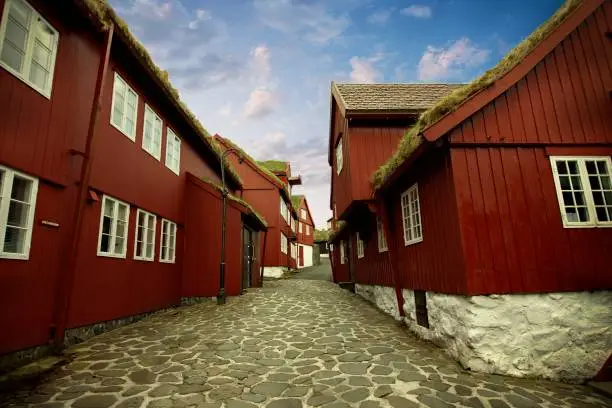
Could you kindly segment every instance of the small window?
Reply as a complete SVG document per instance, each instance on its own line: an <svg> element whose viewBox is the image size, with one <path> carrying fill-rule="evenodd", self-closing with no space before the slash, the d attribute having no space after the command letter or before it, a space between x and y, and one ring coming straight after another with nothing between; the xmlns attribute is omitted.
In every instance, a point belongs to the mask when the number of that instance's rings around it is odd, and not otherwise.
<svg viewBox="0 0 612 408"><path fill-rule="evenodd" d="M46 97L50 99L59 38L58 32L32 7L27 2L20 0L6 0L2 20L0 24L0 65L31 87Z"/></svg>
<svg viewBox="0 0 612 408"><path fill-rule="evenodd" d="M0 258L21 259L28 260L29 256L38 186L38 179L31 177L0 165Z"/></svg>
<svg viewBox="0 0 612 408"><path fill-rule="evenodd" d="M111 124L133 141L135 141L135 136L138 102L138 96L134 90L115 72L111 116Z"/></svg>
<svg viewBox="0 0 612 408"><path fill-rule="evenodd" d="M345 247L345 243L346 242L342 241L340 243L340 262L341 264L345 264L345 251L346 253Z"/></svg>
<svg viewBox="0 0 612 408"><path fill-rule="evenodd" d="M138 209L136 218L137 220L135 238L134 259L140 260L153 261L154 259L155 236L156 228L156 216L140 209Z"/></svg>
<svg viewBox="0 0 612 408"><path fill-rule="evenodd" d="M295 244L293 243L291 243L291 257L292 259L296 259L297 253L297 248Z"/></svg>
<svg viewBox="0 0 612 408"><path fill-rule="evenodd" d="M298 229L300 234L303 233L303 223L298 221Z"/></svg>
<svg viewBox="0 0 612 408"><path fill-rule="evenodd" d="M177 227L175 223L165 219L162 219L161 228L160 256L160 262L169 263L174 263L176 255L176 233Z"/></svg>
<svg viewBox="0 0 612 408"><path fill-rule="evenodd" d="M98 256L126 258L127 235L129 220L129 214L130 206L125 203L108 196L103 196L100 221L98 249Z"/></svg>
<svg viewBox="0 0 612 408"><path fill-rule="evenodd" d="M406 245L417 243L423 240L418 189L418 185L416 183L401 195L401 201L403 224L404 241Z"/></svg>
<svg viewBox="0 0 612 408"><path fill-rule="evenodd" d="M336 154L336 168L337 174L340 174L343 167L343 156L342 141L342 137L340 137L336 146L335 152Z"/></svg>
<svg viewBox="0 0 612 408"><path fill-rule="evenodd" d="M378 248L379 254L388 250L386 238L384 231L384 226L381 218L377 216L377 232L378 244Z"/></svg>
<svg viewBox="0 0 612 408"><path fill-rule="evenodd" d="M165 163L168 168L178 175L180 174L180 167L181 145L181 141L179 137L169 128L167 128L167 135L166 158Z"/></svg>
<svg viewBox="0 0 612 408"><path fill-rule="evenodd" d="M145 110L143 130L143 149L149 153L159 161L161 157L161 151L162 131L163 125L162 121L156 113L145 103Z"/></svg>
<svg viewBox="0 0 612 408"><path fill-rule="evenodd" d="M307 218L307 214L306 209L300 209L300 217L304 220L308 219Z"/></svg>
<svg viewBox="0 0 612 408"><path fill-rule="evenodd" d="M306 235L309 236L310 234L310 227L307 223L306 228Z"/></svg>
<svg viewBox="0 0 612 408"><path fill-rule="evenodd" d="M285 234L281 233L281 243L280 241L281 247L281 251L283 254L287 254L287 250L288 250L287 246L288 246L287 238Z"/></svg>
<svg viewBox="0 0 612 408"><path fill-rule="evenodd" d="M360 259L364 257L364 243L360 236L360 233L358 232L356 233L357 249L357 257Z"/></svg>
<svg viewBox="0 0 612 408"><path fill-rule="evenodd" d="M551 157L551 164L564 227L612 227L612 163L610 157Z"/></svg>

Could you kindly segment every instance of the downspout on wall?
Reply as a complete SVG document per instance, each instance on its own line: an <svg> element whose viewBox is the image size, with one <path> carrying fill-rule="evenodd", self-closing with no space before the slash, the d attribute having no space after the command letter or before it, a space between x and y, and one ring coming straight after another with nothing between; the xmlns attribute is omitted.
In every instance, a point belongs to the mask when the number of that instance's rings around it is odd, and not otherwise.
<svg viewBox="0 0 612 408"><path fill-rule="evenodd" d="M101 102L104 92L105 79L107 73L114 34L114 24L110 23L105 34L104 47L104 52L101 56L96 83L84 153L71 149L70 154L82 156L82 161L73 221L67 241L69 246L65 252L65 256L56 289L57 296L55 306L54 320L55 324L50 335L56 348L62 348L68 319L70 304L76 271L78 250L82 234L82 225L84 212L87 200L90 181L94 147L98 119L101 108Z"/></svg>
<svg viewBox="0 0 612 408"><path fill-rule="evenodd" d="M397 302L399 315L402 319L405 315L403 305L404 305L404 301L402 284L399 276L397 264L397 255L395 252L395 248L393 244L396 242L396 238L392 233L390 212L383 197L377 197L376 205L378 213L381 215L385 237L387 244L387 254L390 263Z"/></svg>

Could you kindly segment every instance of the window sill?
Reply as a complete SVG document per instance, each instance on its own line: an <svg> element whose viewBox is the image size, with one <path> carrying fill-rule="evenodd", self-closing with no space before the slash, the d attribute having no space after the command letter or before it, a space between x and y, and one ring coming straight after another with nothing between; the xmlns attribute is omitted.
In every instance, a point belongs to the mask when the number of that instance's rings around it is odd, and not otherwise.
<svg viewBox="0 0 612 408"><path fill-rule="evenodd" d="M97 252L97 256L100 257L112 258L121 259L126 259L126 254L113 254L109 253Z"/></svg>
<svg viewBox="0 0 612 408"><path fill-rule="evenodd" d="M178 176L180 175L180 171L178 171L166 165L166 168L170 170L170 171Z"/></svg>
<svg viewBox="0 0 612 408"><path fill-rule="evenodd" d="M22 260L26 260L25 261L29 260L29 253L23 254L4 253L0 253L0 259Z"/></svg>
<svg viewBox="0 0 612 408"><path fill-rule="evenodd" d="M137 261L154 262L155 260L155 258L154 257L150 259L140 257L136 257L136 255L133 259Z"/></svg>
<svg viewBox="0 0 612 408"><path fill-rule="evenodd" d="M386 249L379 249L378 251L379 253L383 253L388 252L388 248Z"/></svg>
<svg viewBox="0 0 612 408"><path fill-rule="evenodd" d="M415 239L409 241L405 241L405 246L407 246L422 242L423 240L422 236L421 238Z"/></svg>
<svg viewBox="0 0 612 408"><path fill-rule="evenodd" d="M156 156L156 154L148 150L144 147L142 147L142 151L143 150L158 161L161 161L161 150Z"/></svg>
<svg viewBox="0 0 612 408"><path fill-rule="evenodd" d="M605 223L595 224L589 223L585 223L583 224L565 224L562 226L566 229L584 229L603 228L612 228L612 223Z"/></svg>
<svg viewBox="0 0 612 408"><path fill-rule="evenodd" d="M52 88L53 78L50 78L51 82L51 87L48 92L39 88L35 85L23 77L20 73L16 71L12 68L4 63L5 62L0 61L0 66L3 68L22 82L44 97L49 100L51 99Z"/></svg>
<svg viewBox="0 0 612 408"><path fill-rule="evenodd" d="M169 264L175 264L175 260L166 260L160 259L159 261L160 263Z"/></svg>
<svg viewBox="0 0 612 408"><path fill-rule="evenodd" d="M124 130L114 123L111 118L110 124L117 130L126 137L133 142L135 142L135 135L133 136L131 136L124 131L126 130Z"/></svg>

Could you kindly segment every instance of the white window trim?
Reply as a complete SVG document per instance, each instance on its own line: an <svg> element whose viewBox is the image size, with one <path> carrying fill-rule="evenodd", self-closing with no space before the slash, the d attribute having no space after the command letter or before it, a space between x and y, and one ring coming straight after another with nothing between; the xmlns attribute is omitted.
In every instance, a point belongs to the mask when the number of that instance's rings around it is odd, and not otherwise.
<svg viewBox="0 0 612 408"><path fill-rule="evenodd" d="M401 195L400 200L400 206L402 213L402 226L405 246L406 246L421 242L423 241L423 229L421 213L420 206L420 197L418 191L418 185L419 184L415 183L407 190ZM408 234L406 229L405 216L403 209L403 200L406 195L409 200L409 194L414 190L416 191L418 210L419 208L419 223L421 232L420 236L412 239L407 239ZM413 216L410 207L408 217Z"/></svg>
<svg viewBox="0 0 612 408"><path fill-rule="evenodd" d="M336 170L338 176L341 172L343 168L343 149L342 142L343 142L342 137L342 135L339 139L335 149L336 163Z"/></svg>
<svg viewBox="0 0 612 408"><path fill-rule="evenodd" d="M340 247L339 245L340 251L340 264L345 264L345 243L343 239L341 242L340 240Z"/></svg>
<svg viewBox="0 0 612 408"><path fill-rule="evenodd" d="M298 221L298 229L300 234L304 233L303 232L303 226L304 224L302 222Z"/></svg>
<svg viewBox="0 0 612 408"><path fill-rule="evenodd" d="M113 127L119 131L129 139L134 142L136 138L136 133L138 118L138 114L139 94L130 86L128 82L121 77L116 71L114 77L112 95L112 99L110 117L110 122ZM116 94L115 89L118 79L123 82L126 88L126 97L124 102L127 104L127 90L131 90L134 94L136 96L134 118L134 127L132 135L128 134L123 128L125 124L126 113L124 105L124 114L122 117L122 125L124 125L120 127L113 122L113 117L115 102L115 96Z"/></svg>
<svg viewBox="0 0 612 408"><path fill-rule="evenodd" d="M176 240L178 233L178 227L176 223L168 219L162 218L161 224L160 237L160 245L159 258L159 262L162 263L174 264L176 260ZM173 255L172 259L168 259L162 258L163 254L162 247L163 243L162 236L165 231L165 226L170 226L168 225L174 224L174 239L172 243L174 251L173 250ZM167 236L170 235L166 233Z"/></svg>
<svg viewBox="0 0 612 408"><path fill-rule="evenodd" d="M155 260L155 240L156 236L157 216L141 209L137 209L135 224L134 249L134 254L133 256L135 260L147 261L151 261L151 262ZM153 217L153 221L154 220L152 233L153 235L153 246L152 253L151 257L146 257L147 234L146 223L149 217ZM136 252L137 250L139 219L140 214L145 214L145 224L143 234L143 256L137 256Z"/></svg>
<svg viewBox="0 0 612 408"><path fill-rule="evenodd" d="M281 253L286 254L287 254L288 250L288 243L287 238L285 234L281 232L281 243L280 241L281 247Z"/></svg>
<svg viewBox="0 0 612 408"><path fill-rule="evenodd" d="M100 215L97 249L97 256L103 257L118 258L125 259L127 255L127 245L129 233L130 208L129 204L110 196L104 195L101 202ZM118 204L123 204L127 207L126 210L127 217L125 223L125 234L122 253L118 254L114 254L113 252L103 252L100 250L100 246L102 238L103 222L104 217L105 201L110 199ZM109 248L113 248L114 240L116 229L116 222L112 226L109 245Z"/></svg>
<svg viewBox="0 0 612 408"><path fill-rule="evenodd" d="M550 160L560 213L564 228L608 228L612 227L612 222L598 221L595 209L592 190L588 178L588 173L586 169L585 161L590 160L606 161L608 167L608 171L612 173L612 158L609 156L550 156ZM587 222L573 222L568 220L565 212L565 208L559 176L556 164L557 160L561 161L574 160L578 161L579 175L583 188L587 210L591 221Z"/></svg>
<svg viewBox="0 0 612 408"><path fill-rule="evenodd" d="M167 168L177 175L180 175L181 159L181 140L179 136L169 127L167 127L166 136L166 147L165 164ZM169 141L171 140L171 136L174 139L172 143L172 147L174 147L174 143L178 143L178 155L177 168L172 167L168 162Z"/></svg>
<svg viewBox="0 0 612 408"><path fill-rule="evenodd" d="M365 254L364 243L360 236L360 233L356 231L357 256L358 259L364 258Z"/></svg>
<svg viewBox="0 0 612 408"><path fill-rule="evenodd" d="M32 37L28 37L24 58L24 64L29 61L29 63L23 67L24 75L0 60L0 64L3 68L33 89L48 99L51 99L54 79L54 73L57 57L57 51L59 44L59 33L35 8L30 5L27 1L23 0L23 3L31 9L32 13L32 20L28 31L29 35L32 33L32 26L37 19L42 20L54 33L54 42L51 57L51 64L49 68L49 84L48 89L42 89L28 79L33 51L33 42ZM2 19L0 22L0 53L4 43L8 21L9 7L13 0L6 0L4 9L2 13Z"/></svg>
<svg viewBox="0 0 612 408"><path fill-rule="evenodd" d="M2 197L2 203L9 203L3 206L0 203L0 258L5 259L28 260L30 255L31 243L34 225L34 217L36 209L38 186L38 179L4 166L0 165L0 169L4 172L4 177L1 188L5 190L0 192L0 197ZM31 209L27 221L27 230L24 244L25 246L25 252L20 254L12 253L7 253L3 251L4 246L4 242L8 221L8 213L10 205L10 195L6 193L10 187L12 189L13 180L15 175L25 179L29 180L33 183L31 194L32 198Z"/></svg>
<svg viewBox="0 0 612 408"><path fill-rule="evenodd" d="M306 209L302 208L301 210L300 208L300 216L303 220L307 220L307 214Z"/></svg>
<svg viewBox="0 0 612 408"><path fill-rule="evenodd" d="M377 234L378 248L378 252L381 253L388 251L388 245L385 234L383 220L379 217L376 218L377 224Z"/></svg>
<svg viewBox="0 0 612 408"><path fill-rule="evenodd" d="M160 116L147 104L145 102L145 111L143 120L142 143L142 148L157 160L159 161L161 160L161 156L163 137L163 133L164 123ZM150 151L145 145L146 136L145 138L146 126L146 122L149 115L153 115L152 120L155 124L155 119L159 119L161 128L160 131L160 135L159 146L158 151ZM154 137L154 129L152 129L152 137Z"/></svg>

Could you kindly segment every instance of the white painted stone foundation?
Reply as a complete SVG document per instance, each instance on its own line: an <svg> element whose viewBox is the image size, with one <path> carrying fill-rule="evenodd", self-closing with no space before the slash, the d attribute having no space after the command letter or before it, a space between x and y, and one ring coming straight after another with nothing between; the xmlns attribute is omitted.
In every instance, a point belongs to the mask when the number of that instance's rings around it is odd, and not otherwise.
<svg viewBox="0 0 612 408"><path fill-rule="evenodd" d="M449 295L427 292L427 301L429 329L416 324L414 291L403 289L405 321L409 329L421 337L431 341L443 348L466 368L474 371L524 377L534 377L571 382L582 382L595 376L612 352L612 291L513 295L467 296ZM356 284L354 291L399 321L399 315L394 288Z"/></svg>
<svg viewBox="0 0 612 408"><path fill-rule="evenodd" d="M384 312L394 317L395 320L400 320L399 310L395 290L393 287L389 287L374 285L355 284L355 293L363 297L375 305Z"/></svg>
<svg viewBox="0 0 612 408"><path fill-rule="evenodd" d="M276 267L264 267L264 277L273 278L280 278L287 272L287 268L285 267L278 266Z"/></svg>

